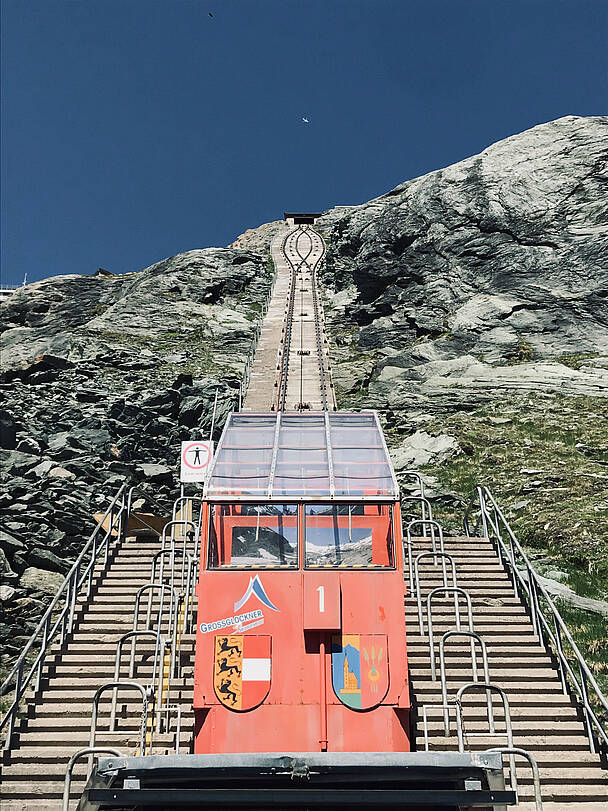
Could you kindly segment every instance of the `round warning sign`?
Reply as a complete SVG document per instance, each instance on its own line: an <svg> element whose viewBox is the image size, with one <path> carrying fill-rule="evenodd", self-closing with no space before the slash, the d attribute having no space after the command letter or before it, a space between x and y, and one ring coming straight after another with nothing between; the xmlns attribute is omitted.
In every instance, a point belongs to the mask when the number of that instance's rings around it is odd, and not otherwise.
<svg viewBox="0 0 608 811"><path fill-rule="evenodd" d="M210 463L213 456L213 443L201 441L191 441L189 442L182 442L181 457L181 466L180 479L183 481L203 481Z"/></svg>

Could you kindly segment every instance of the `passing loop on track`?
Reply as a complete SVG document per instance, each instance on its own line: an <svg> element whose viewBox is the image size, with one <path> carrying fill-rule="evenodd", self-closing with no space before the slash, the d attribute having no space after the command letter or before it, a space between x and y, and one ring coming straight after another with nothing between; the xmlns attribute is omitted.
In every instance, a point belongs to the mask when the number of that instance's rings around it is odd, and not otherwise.
<svg viewBox="0 0 608 811"><path fill-rule="evenodd" d="M314 355L319 393L322 411L335 407L328 367L323 349L325 341L322 308L318 294L316 272L325 255L325 245L321 236L307 225L301 225L286 235L282 245L282 254L290 269L290 279L286 307L283 345L279 368L279 382L276 406L277 410L286 410L290 405L300 412L309 408L310 392L306 389L312 385L305 372L311 368L305 359ZM312 317L313 338L305 336L305 318ZM294 404L288 403L288 389L293 394L295 388L299 393L299 401ZM311 305L312 312L306 311L305 300Z"/></svg>

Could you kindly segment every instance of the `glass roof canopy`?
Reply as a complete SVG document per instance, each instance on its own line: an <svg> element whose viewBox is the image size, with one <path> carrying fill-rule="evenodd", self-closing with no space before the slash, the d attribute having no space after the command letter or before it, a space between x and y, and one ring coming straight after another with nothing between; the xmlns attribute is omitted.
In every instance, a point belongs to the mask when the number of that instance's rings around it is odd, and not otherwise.
<svg viewBox="0 0 608 811"><path fill-rule="evenodd" d="M228 418L214 458L203 496L212 501L261 501L298 501L318 499L392 501L398 499L398 487L380 424L376 413L323 412L319 413L273 412L260 414L233 412Z"/></svg>

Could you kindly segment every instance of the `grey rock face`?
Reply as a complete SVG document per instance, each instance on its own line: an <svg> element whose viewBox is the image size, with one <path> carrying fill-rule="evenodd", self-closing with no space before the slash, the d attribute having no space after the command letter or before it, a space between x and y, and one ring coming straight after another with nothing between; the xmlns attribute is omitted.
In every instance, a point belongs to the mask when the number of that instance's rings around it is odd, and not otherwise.
<svg viewBox="0 0 608 811"><path fill-rule="evenodd" d="M422 463L436 479L432 489L435 513L453 533L461 531L462 510L480 482L489 485L501 503L519 505L508 517L519 536L534 548L544 550L576 572L587 597L606 597L608 541L606 482L608 432L608 118L568 116L510 137L459 163L402 184L385 195L360 206L335 208L316 222L329 245L324 273L326 321L331 338L332 374L340 407L377 408L386 422L395 463L402 470ZM454 436L463 453L442 461L402 442L418 430L431 437ZM544 469L530 478L523 470Z"/></svg>
<svg viewBox="0 0 608 811"><path fill-rule="evenodd" d="M19 650L15 640L25 614L34 624L96 524L93 515L104 511L110 498L125 481L140 485L161 505L175 492L180 440L208 437L216 389L218 393L216 431L220 431L227 413L237 404L239 386L271 280L265 257L247 250L213 248L179 254L142 271L118 276L109 275L52 277L19 290L0 306L2 365L0 389L5 405L0 415L3 494L0 499L9 535L1 537L0 575L16 591L11 594L0 639L11 657ZM143 509L155 509L143 499Z"/></svg>
<svg viewBox="0 0 608 811"><path fill-rule="evenodd" d="M413 399L441 409L441 402L476 401L510 388L608 395L608 381L603 362L597 358L586 368L572 369L560 362L564 356L584 354L606 356L608 349L608 194L608 117L566 117L501 141L468 160L402 184L387 194L359 207L332 210L318 222L329 241L325 278L334 310L336 370L362 352L376 361L369 388L368 404L404 409ZM344 312L353 329L344 336ZM345 309L340 296L351 305Z"/></svg>

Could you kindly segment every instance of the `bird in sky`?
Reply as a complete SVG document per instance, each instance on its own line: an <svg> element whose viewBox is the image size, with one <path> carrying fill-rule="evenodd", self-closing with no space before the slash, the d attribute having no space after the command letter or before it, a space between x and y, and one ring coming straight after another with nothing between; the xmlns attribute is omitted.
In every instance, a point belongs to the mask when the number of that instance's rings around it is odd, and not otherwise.
<svg viewBox="0 0 608 811"><path fill-rule="evenodd" d="M302 121L305 123L309 124L310 122L308 118L306 117L302 117Z"/></svg>

